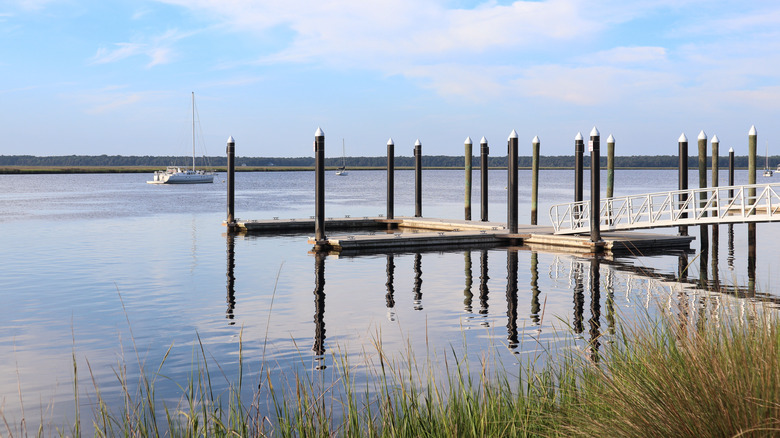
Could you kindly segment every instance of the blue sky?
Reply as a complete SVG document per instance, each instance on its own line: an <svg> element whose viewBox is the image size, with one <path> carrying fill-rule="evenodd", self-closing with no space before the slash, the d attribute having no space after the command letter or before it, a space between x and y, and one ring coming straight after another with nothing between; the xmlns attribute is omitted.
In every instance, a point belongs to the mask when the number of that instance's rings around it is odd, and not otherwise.
<svg viewBox="0 0 780 438"><path fill-rule="evenodd" d="M225 139L233 135L239 156L308 156L317 126L325 130L327 156L340 156L343 138L349 155L383 156L388 138L394 138L397 155L411 155L416 138L423 143L423 154L463 154L463 139L487 137L493 155L506 155L506 138L514 128L519 134L522 155L530 154L531 138L540 136L543 155L572 154L577 131L587 134L595 124L604 138L615 135L617 155L676 154L678 136L684 131L693 144L700 131L718 135L723 153L733 146L737 154L746 154L749 127L758 128L760 154L768 142L771 154L780 154L780 5L777 1L603 0L495 1L444 0L328 1L179 0L139 1L82 0L0 0L0 154L65 155L187 155L190 92L194 91L208 155L224 155Z"/></svg>

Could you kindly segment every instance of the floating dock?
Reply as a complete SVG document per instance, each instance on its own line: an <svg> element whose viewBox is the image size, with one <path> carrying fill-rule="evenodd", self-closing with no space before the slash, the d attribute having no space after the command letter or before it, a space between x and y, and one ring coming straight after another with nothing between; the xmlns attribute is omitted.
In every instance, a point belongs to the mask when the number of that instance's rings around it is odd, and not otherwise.
<svg viewBox="0 0 780 438"><path fill-rule="evenodd" d="M416 249L473 246L477 247L494 246L521 245L556 248L579 253L590 253L600 251L625 254L645 254L679 250L689 250L693 237L631 231L601 233L602 241L594 244L588 235L554 235L552 226L519 225L517 234L509 234L504 223L413 217L400 217L392 219L381 217L346 217L342 218L325 218L326 240L318 241L312 237L307 241L318 249L340 252L369 252L406 251ZM275 219L269 220L236 221L236 230L254 233L285 233L310 232L314 230L314 219Z"/></svg>

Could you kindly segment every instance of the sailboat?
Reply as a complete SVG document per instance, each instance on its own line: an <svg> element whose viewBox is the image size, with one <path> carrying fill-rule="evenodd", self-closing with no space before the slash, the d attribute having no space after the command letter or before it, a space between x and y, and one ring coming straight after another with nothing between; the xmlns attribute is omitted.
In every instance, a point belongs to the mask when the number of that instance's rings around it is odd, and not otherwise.
<svg viewBox="0 0 780 438"><path fill-rule="evenodd" d="M769 168L768 161L768 141L767 143L765 167L763 174L764 177L772 177L773 175L773 171Z"/></svg>
<svg viewBox="0 0 780 438"><path fill-rule="evenodd" d="M339 167L336 172L336 175L341 176L346 176L348 173L346 169L345 158L345 152L344 139L342 139L342 166Z"/></svg>
<svg viewBox="0 0 780 438"><path fill-rule="evenodd" d="M194 92L192 92L192 168L188 169L174 166L168 166L166 170L154 171L153 180L146 182L150 184L188 184L213 183L214 176L214 172L201 170L196 170L195 161L195 107Z"/></svg>

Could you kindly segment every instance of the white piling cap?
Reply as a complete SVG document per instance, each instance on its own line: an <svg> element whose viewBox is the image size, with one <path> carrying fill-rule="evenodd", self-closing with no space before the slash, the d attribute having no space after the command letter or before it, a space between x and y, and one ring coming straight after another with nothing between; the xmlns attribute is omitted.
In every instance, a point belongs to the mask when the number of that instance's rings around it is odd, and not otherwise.
<svg viewBox="0 0 780 438"><path fill-rule="evenodd" d="M755 126L756 125L752 125L750 131L749 130L749 135L753 135L753 136L757 135L757 132Z"/></svg>
<svg viewBox="0 0 780 438"><path fill-rule="evenodd" d="M698 136L698 140L707 140L707 136L705 132L702 130L701 130Z"/></svg>
<svg viewBox="0 0 780 438"><path fill-rule="evenodd" d="M688 140L685 134L686 133L682 133L680 137L678 138L678 142L688 142Z"/></svg>
<svg viewBox="0 0 780 438"><path fill-rule="evenodd" d="M468 145L472 145L473 144L471 139L470 136L468 136L465 141L464 144Z"/></svg>
<svg viewBox="0 0 780 438"><path fill-rule="evenodd" d="M234 144L235 142L232 136L228 136L230 137L228 138L227 143L232 143Z"/></svg>
<svg viewBox="0 0 780 438"><path fill-rule="evenodd" d="M508 139L510 140L514 138L514 139L518 138L518 135L514 129L513 129L511 133L510 134Z"/></svg>
<svg viewBox="0 0 780 438"><path fill-rule="evenodd" d="M320 137L324 136L324 132L322 131L320 127L318 127L317 131L315 133L315 137Z"/></svg>
<svg viewBox="0 0 780 438"><path fill-rule="evenodd" d="M488 143L487 139L483 136L481 139L480 143L482 144L486 144Z"/></svg>
<svg viewBox="0 0 780 438"><path fill-rule="evenodd" d="M575 137L575 141L582 141L583 139L583 137L579 131Z"/></svg>
<svg viewBox="0 0 780 438"><path fill-rule="evenodd" d="M535 136L532 141L532 144L539 144L540 142L539 137L537 136Z"/></svg>
<svg viewBox="0 0 780 438"><path fill-rule="evenodd" d="M590 135L591 137L600 136L600 134L596 126L594 126L590 133Z"/></svg>
<svg viewBox="0 0 780 438"><path fill-rule="evenodd" d="M719 143L719 139L718 139L717 135L714 135L711 140L712 143Z"/></svg>
<svg viewBox="0 0 780 438"><path fill-rule="evenodd" d="M390 138L387 143L388 146L394 145L394 143L392 139L393 138Z"/></svg>
<svg viewBox="0 0 780 438"><path fill-rule="evenodd" d="M729 153L733 153L734 152L733 147L730 147L729 152Z"/></svg>
<svg viewBox="0 0 780 438"><path fill-rule="evenodd" d="M421 143L419 139L417 139L415 145L416 146L421 146Z"/></svg>
<svg viewBox="0 0 780 438"><path fill-rule="evenodd" d="M608 143L614 143L615 141L615 140L612 134L610 134L607 140Z"/></svg>

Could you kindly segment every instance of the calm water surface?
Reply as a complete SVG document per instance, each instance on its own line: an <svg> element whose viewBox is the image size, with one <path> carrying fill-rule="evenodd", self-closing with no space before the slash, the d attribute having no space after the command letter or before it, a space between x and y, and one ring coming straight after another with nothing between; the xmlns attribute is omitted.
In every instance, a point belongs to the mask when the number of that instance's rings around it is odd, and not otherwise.
<svg viewBox="0 0 780 438"><path fill-rule="evenodd" d="M223 371L213 371L215 387L223 390L236 375L240 340L243 346L246 378L257 381L261 365L271 369L271 377L281 388L294 371L330 379L339 356L347 356L359 380L372 369L376 342L392 357L430 357L443 373L445 356L454 351L476 365L486 352L493 354L511 373L526 361L546 360L542 349L572 337L581 345L594 338L607 343L615 318L655 309L658 303L693 321L724 302L747 303L751 301L779 302L776 248L780 245L780 232L775 224L759 224L755 275L748 267L746 225L719 228L719 248L700 258L698 240L692 244L693 253L596 261L563 253L501 248L319 258L310 254L306 234L278 236L225 236L225 175L212 185L160 186L144 184L149 175L124 174L116 175L0 175L0 406L11 424L19 424L23 407L28 428L41 421L63 426L73 419L73 357L75 353L83 394L92 393L90 370L106 399L121 407L115 373L125 365L131 379L138 376L139 362L154 371L171 348L155 390L172 407L180 397L176 384L185 384L201 341L211 362L218 363ZM249 219L310 217L313 213L314 174L310 172L241 173L237 174L236 216ZM377 215L385 212L385 173L377 171L352 172L346 177L326 176L326 216ZM463 216L463 171L424 171L423 216L457 218ZM615 196L676 189L677 171L620 171L616 171ZM542 171L540 178L540 223L549 223L548 206L573 198L573 171ZM396 172L396 216L414 214L414 179L412 171ZM490 219L506 220L506 172L497 170L490 173ZM530 172L520 171L520 223L530 219ZM474 172L473 218L479 216L479 176ZM710 292L694 284L718 284L724 292ZM80 402L87 411L95 399L83 395ZM737 172L737 184L747 183L747 173ZM698 184L696 173L691 171L691 188Z"/></svg>

